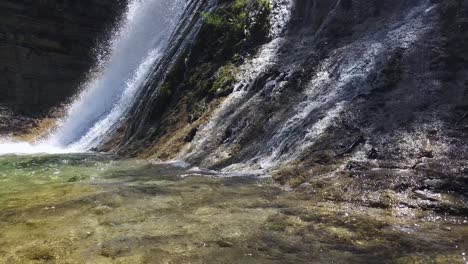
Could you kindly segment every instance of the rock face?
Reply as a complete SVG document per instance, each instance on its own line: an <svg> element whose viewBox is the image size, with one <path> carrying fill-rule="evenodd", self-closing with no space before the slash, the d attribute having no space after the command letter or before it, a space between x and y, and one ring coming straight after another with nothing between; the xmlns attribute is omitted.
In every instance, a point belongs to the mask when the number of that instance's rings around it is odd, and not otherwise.
<svg viewBox="0 0 468 264"><path fill-rule="evenodd" d="M52 107L64 102L77 90L80 81L84 79L86 73L93 65L93 50L101 40L106 40L113 24L119 16L125 6L123 1L111 0L92 0L74 1L52 0L41 1L19 0L0 0L0 104L8 107L20 114L35 115L46 112Z"/></svg>
<svg viewBox="0 0 468 264"><path fill-rule="evenodd" d="M257 49L232 52L233 56L221 62L197 58L196 49L189 49L172 71L177 81L167 79L166 85L149 87L154 90L160 89L164 104L159 99L144 108L148 117L123 127L125 137L107 147L132 155L145 154L163 159L180 158L197 165L230 171L243 170L262 170L273 173L275 179L284 184L320 194L327 199L350 201L378 207L404 206L433 209L458 214L466 214L468 210L467 124L468 64L468 2L459 0L442 1L412 0L297 0L292 1L273 1L278 7L286 2L293 2L291 18L282 37L270 38L270 42L256 41ZM203 54L220 54L222 47L213 46ZM248 35L234 47L251 41ZM223 83L222 89L212 89L219 83ZM231 14L228 9L219 14ZM213 64L219 70L213 73ZM222 18L210 19L219 22Z"/></svg>
<svg viewBox="0 0 468 264"><path fill-rule="evenodd" d="M468 2L460 0L276 0L231 0L215 1L191 0L198 8L183 19L169 51L146 80L130 115L99 150L108 150L131 156L144 156L166 160L178 158L197 165L231 172L241 170L270 172L279 183L313 193L327 200L351 202L379 208L408 207L436 210L465 216L468 212L468 71ZM1 90L17 109L37 109L60 102L73 91L62 87L73 87L80 75L91 63L87 55L92 37L85 38L88 32L99 33L95 26L89 26L110 4L97 5L95 12L84 3L63 5L41 1L39 6L46 5L46 9L31 9L32 17L40 18L54 26L36 27L34 23L22 24L17 14L29 14L14 2L4 2L7 15L3 16L6 34L0 35L8 44L2 51L4 74L0 76L1 85L13 88ZM29 34L7 33L14 28L29 27L22 30ZM59 20L57 14L67 14L61 18L73 18L72 22ZM27 61L41 62L33 68Z"/></svg>

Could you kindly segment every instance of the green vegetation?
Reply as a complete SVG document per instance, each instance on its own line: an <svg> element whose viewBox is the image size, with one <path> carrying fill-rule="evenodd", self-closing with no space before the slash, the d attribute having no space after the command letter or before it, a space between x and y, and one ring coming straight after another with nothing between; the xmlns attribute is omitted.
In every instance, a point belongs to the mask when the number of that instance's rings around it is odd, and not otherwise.
<svg viewBox="0 0 468 264"><path fill-rule="evenodd" d="M203 51L211 51L210 53L215 59L222 60L222 59L229 60L235 53L245 51L260 42L264 41L268 38L269 20L269 16L271 9L269 2L265 0L247 1L249 0L236 0L226 6L218 9L211 13L207 13L203 14L204 24L200 33L199 39L196 45L198 50Z"/></svg>
<svg viewBox="0 0 468 264"><path fill-rule="evenodd" d="M186 50L172 67L160 87L158 101L152 111L151 119L156 123L165 112L180 108L180 103L188 106L179 109L186 109L192 117L187 120L194 121L203 114L201 112L193 113L191 109L208 109L204 107L191 107L200 105L204 106L216 98L226 96L233 90L233 86L236 80L236 68L260 46L268 40L270 24L269 17L271 10L268 0L221 0L217 8L209 13L199 14L203 23L193 45ZM185 118L179 121L186 122Z"/></svg>
<svg viewBox="0 0 468 264"><path fill-rule="evenodd" d="M219 96L223 96L232 91L232 85L235 81L235 69L237 64L241 63L244 55L250 53L253 49L267 40L269 27L269 16L271 9L269 2L265 0L236 0L234 1L224 1L221 7L210 13L206 13L202 14L204 24L200 31L197 41L193 50L195 51L192 60L204 62L199 67L191 72L189 85L197 90L199 95Z"/></svg>
<svg viewBox="0 0 468 264"><path fill-rule="evenodd" d="M167 76L162 86L160 87L159 102L158 106L161 107L165 107L166 105L169 101L173 93L173 87L176 87L181 80L183 80L185 68L185 60L187 56L187 53L184 53L179 59L174 66Z"/></svg>
<svg viewBox="0 0 468 264"><path fill-rule="evenodd" d="M212 86L210 90L210 93L223 94L228 91L232 91L232 84L236 81L235 74L235 68L233 64L230 63L224 66L223 66L218 70L217 75L217 79Z"/></svg>
<svg viewBox="0 0 468 264"><path fill-rule="evenodd" d="M278 182L283 185L288 185L294 188L298 187L307 180L310 176L308 171L304 168L300 166L296 165L297 166L290 166L284 167L279 170L274 172L272 176L274 180Z"/></svg>
<svg viewBox="0 0 468 264"><path fill-rule="evenodd" d="M223 0L219 8L210 13L202 13L203 25L189 57L188 52L184 53L169 73L160 89L158 111L167 106L176 91L187 88L194 92L196 98L224 96L230 93L235 79L236 65L242 63L243 57L268 39L270 6L268 0ZM191 62L189 66L185 64L186 60Z"/></svg>

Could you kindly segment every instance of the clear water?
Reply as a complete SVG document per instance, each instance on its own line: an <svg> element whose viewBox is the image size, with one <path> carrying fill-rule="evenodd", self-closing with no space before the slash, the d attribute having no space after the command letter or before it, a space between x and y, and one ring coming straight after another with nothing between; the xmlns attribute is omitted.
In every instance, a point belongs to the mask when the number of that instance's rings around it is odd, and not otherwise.
<svg viewBox="0 0 468 264"><path fill-rule="evenodd" d="M136 160L119 160L111 156L75 154L67 155L0 156L0 263L452 263L465 263L462 253L466 252L468 229L466 218L441 216L408 208L372 209L318 199L313 194L283 191L268 178L250 177L221 177L213 173L201 175L200 171Z"/></svg>

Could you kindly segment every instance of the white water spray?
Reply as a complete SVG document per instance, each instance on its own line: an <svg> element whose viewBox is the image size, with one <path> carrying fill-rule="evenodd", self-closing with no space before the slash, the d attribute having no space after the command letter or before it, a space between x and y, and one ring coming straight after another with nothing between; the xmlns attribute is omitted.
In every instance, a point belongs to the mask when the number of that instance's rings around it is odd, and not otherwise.
<svg viewBox="0 0 468 264"><path fill-rule="evenodd" d="M68 108L65 117L59 122L56 130L51 132L45 140L32 144L22 143L0 142L0 154L13 153L43 153L84 152L99 144L115 127L129 111L134 100L155 63L160 59L169 43L170 38L184 10L186 0L134 0L129 3L126 14L118 29L112 38L109 47L106 51L108 55L104 61L99 61L99 72L84 85L83 90ZM104 57L102 53L97 58Z"/></svg>
<svg viewBox="0 0 468 264"><path fill-rule="evenodd" d="M392 20L385 29L372 31L349 44L333 51L316 68L316 72L286 113L281 116L282 122L275 123L275 116L261 129L268 130L267 136L250 156L246 156L242 161L223 168L223 172L238 172L265 171L289 164L297 159L329 128L346 112L350 101L358 95L370 93L371 87L368 83L369 76L376 71L379 63L386 62L397 50L410 48L429 27L423 23L429 1L414 8L405 19ZM280 94L287 83L287 78L270 79L261 87L251 85L261 74L279 63L279 47L289 42L288 38L281 38L282 28L276 32L271 32L272 36L279 36L261 48L257 56L240 67L240 72L234 90L214 113L208 123L201 128L185 152L179 157L186 160L195 159L204 166L208 167L230 159L239 152L239 139L242 139L257 114L255 110L266 105L265 101L273 99L275 93ZM290 6L286 5L275 14L285 14L284 19L280 16L273 24L284 25L284 21L288 21ZM287 59L304 63L299 59L287 57ZM287 1L278 0L277 3L287 3ZM300 63L298 69L302 68Z"/></svg>

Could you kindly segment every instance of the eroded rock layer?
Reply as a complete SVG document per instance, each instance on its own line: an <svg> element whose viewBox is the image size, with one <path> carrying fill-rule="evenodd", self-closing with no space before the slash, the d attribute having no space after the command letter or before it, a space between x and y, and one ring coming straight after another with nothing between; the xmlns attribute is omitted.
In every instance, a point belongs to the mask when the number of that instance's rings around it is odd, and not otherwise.
<svg viewBox="0 0 468 264"><path fill-rule="evenodd" d="M458 214L466 214L468 148L466 144L468 48L467 44L468 3L464 1L347 0L327 1L296 0L292 1L271 1L271 6L264 11L258 4L263 1L225 1L213 12L206 16L198 38L209 45L194 41L179 58L165 80L146 88L158 92L155 99L138 108L144 118L132 117L107 147L129 155L144 155L163 159L180 158L197 165L230 171L269 171L281 183L319 193L325 198L359 202L369 206L386 207L397 205L435 209ZM270 17L269 24L277 28L283 26L286 30L278 34L269 33L267 38L255 38L249 33L263 27L251 28L242 24L250 18L257 22L266 16ZM237 33L235 26L239 26L245 30ZM244 3L242 11L237 10L239 3ZM283 10L290 4L292 13Z"/></svg>
<svg viewBox="0 0 468 264"><path fill-rule="evenodd" d="M96 61L93 51L98 45L99 41L105 40L109 35L113 24L125 7L124 1L104 0L63 1L59 0L36 1L20 0L1 0L0 5L0 104L8 107L18 113L33 115L41 114L65 102L76 92L81 81L85 78L86 74Z"/></svg>

